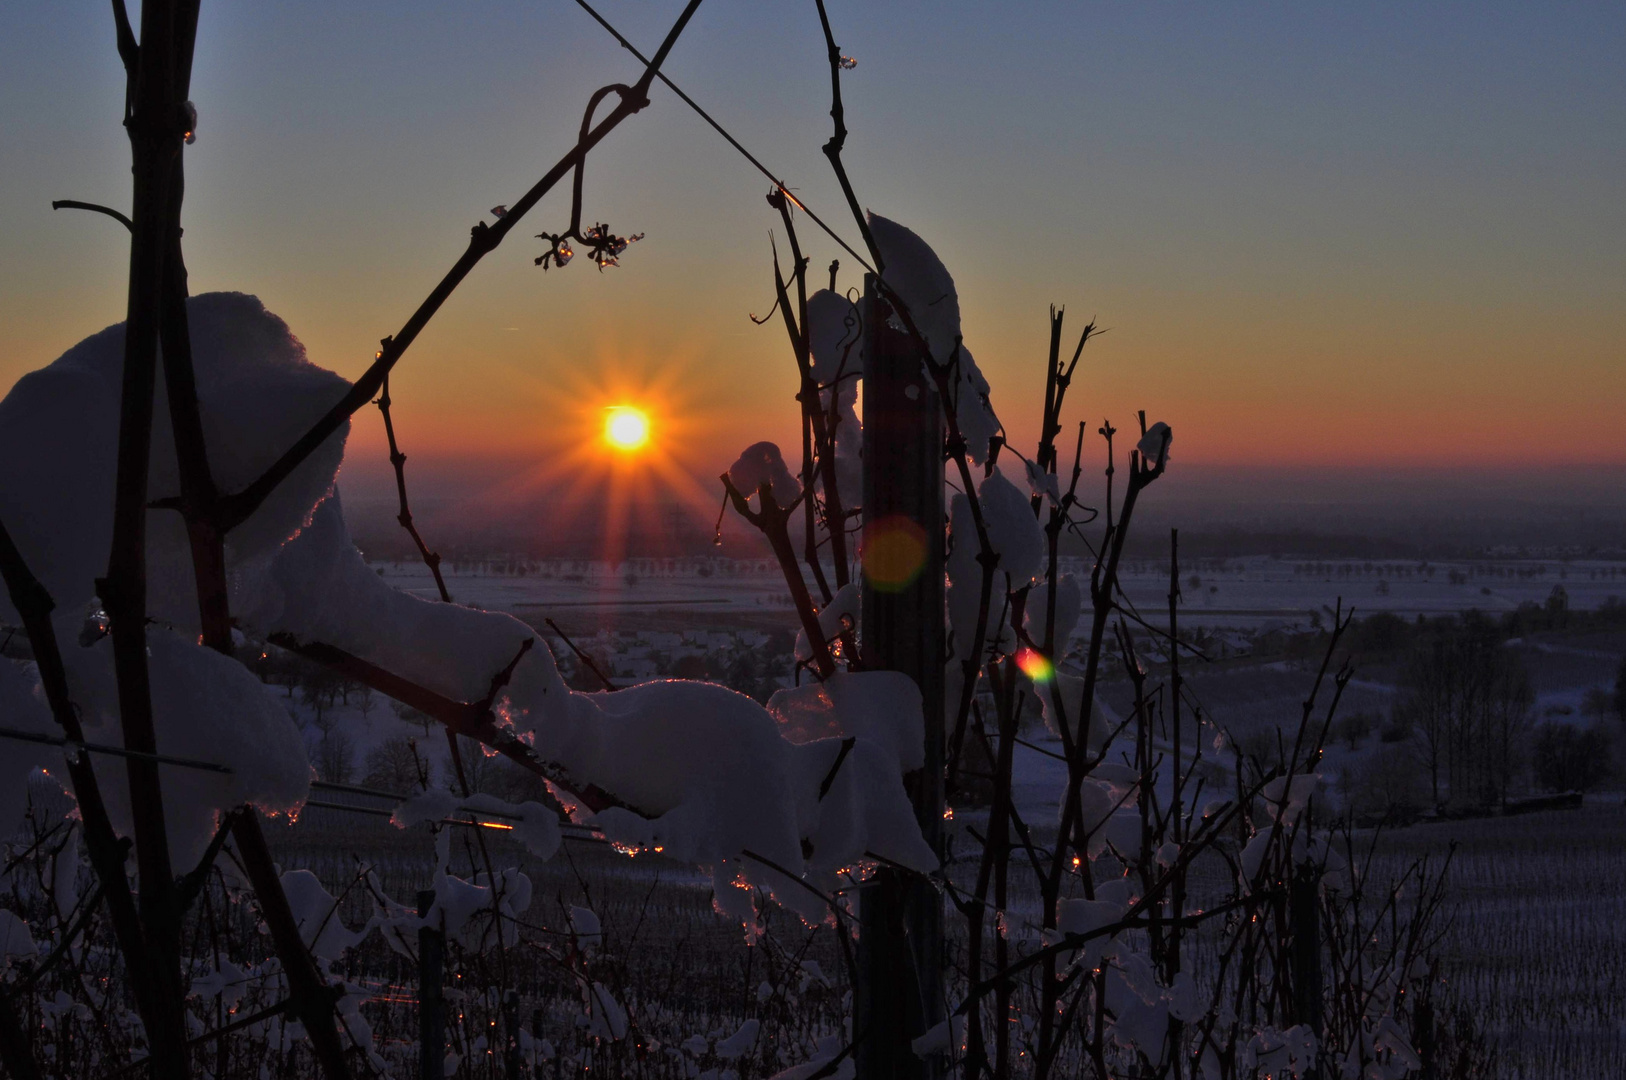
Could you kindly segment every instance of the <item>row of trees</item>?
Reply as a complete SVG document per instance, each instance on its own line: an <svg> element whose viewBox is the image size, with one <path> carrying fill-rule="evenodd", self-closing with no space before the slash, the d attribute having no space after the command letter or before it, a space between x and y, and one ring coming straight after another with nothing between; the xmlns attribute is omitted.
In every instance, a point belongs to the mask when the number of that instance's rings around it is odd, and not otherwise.
<svg viewBox="0 0 1626 1080"><path fill-rule="evenodd" d="M1504 800L1519 768L1518 750L1530 726L1534 695L1527 670L1514 652L1507 650L1493 623L1471 615L1461 620L1437 624L1415 643L1402 673L1403 696L1397 705L1398 718L1413 731L1424 757L1433 803L1439 807L1447 801L1493 803Z"/></svg>

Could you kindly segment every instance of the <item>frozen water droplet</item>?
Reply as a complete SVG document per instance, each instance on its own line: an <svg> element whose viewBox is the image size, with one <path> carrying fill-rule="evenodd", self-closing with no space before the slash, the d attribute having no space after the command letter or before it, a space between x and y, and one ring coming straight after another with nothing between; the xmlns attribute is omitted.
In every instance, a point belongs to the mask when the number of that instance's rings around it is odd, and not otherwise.
<svg viewBox="0 0 1626 1080"><path fill-rule="evenodd" d="M851 70L857 67L857 61L854 57L846 55L842 55L838 62L840 68L844 70Z"/></svg>
<svg viewBox="0 0 1626 1080"><path fill-rule="evenodd" d="M490 212L493 217L500 219L506 216L508 210L505 204L500 204L491 208Z"/></svg>
<svg viewBox="0 0 1626 1080"><path fill-rule="evenodd" d="M198 115L194 102L186 101L183 106L186 117L186 130L184 134L184 140L187 145L193 145L196 141L196 132Z"/></svg>

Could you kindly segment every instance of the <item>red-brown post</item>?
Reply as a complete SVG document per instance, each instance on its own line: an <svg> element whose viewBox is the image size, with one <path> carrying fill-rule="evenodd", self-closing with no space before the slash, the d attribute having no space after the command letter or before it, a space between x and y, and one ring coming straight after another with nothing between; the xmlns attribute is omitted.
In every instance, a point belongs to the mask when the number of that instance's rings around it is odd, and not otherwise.
<svg viewBox="0 0 1626 1080"><path fill-rule="evenodd" d="M887 324L888 312L870 280L865 291L864 504L866 563L878 554L877 544L892 545L886 574L865 572L862 602L862 654L866 668L903 671L915 679L922 692L925 720L925 766L905 779L925 840L940 853L943 812L944 538L943 422L937 395L911 338ZM941 898L929 881L884 867L862 892L854 1030L858 1080L943 1076L942 1057L921 1060L909 1044L945 1016L941 974L943 935Z"/></svg>

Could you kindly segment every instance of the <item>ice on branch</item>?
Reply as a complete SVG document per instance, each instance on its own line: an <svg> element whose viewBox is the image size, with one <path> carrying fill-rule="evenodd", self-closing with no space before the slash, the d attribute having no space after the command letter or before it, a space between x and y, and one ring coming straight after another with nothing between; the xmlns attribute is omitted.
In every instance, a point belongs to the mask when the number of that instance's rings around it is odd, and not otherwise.
<svg viewBox="0 0 1626 1080"><path fill-rule="evenodd" d="M870 229L884 262L884 282L907 310L937 363L952 365L951 403L971 459L979 465L986 460L991 439L1001 430L989 400L990 387L961 338L960 309L952 277L934 251L911 230L872 212L867 216Z"/></svg>
<svg viewBox="0 0 1626 1080"><path fill-rule="evenodd" d="M852 582L837 591L830 601L818 610L818 621L823 639L828 643L846 632L858 632L861 604L861 590L858 582ZM799 630L796 639L794 654L798 662L808 661L813 655L812 646L808 639L806 630Z"/></svg>
<svg viewBox="0 0 1626 1080"><path fill-rule="evenodd" d="M757 495L763 483L768 485L776 502L782 507L791 503L801 491L800 484L787 468L778 445L765 441L748 446L730 467L728 473L731 482L747 498Z"/></svg>

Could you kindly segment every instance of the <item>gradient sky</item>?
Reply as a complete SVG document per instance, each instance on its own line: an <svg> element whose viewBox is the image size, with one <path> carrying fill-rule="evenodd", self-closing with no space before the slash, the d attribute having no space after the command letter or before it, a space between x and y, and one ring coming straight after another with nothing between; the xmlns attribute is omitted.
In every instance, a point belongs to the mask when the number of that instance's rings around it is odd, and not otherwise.
<svg viewBox="0 0 1626 1080"><path fill-rule="evenodd" d="M1012 437L1029 445L1038 422L1048 303L1065 304L1074 331L1092 315L1111 331L1088 349L1070 415L1131 425L1136 407L1174 424L1174 462L1213 467L1626 465L1626 4L1200 4L830 2L839 44L859 62L845 77L850 170L865 204L912 227L936 247L958 282L966 329ZM354 378L462 249L468 227L495 204L512 202L569 146L587 95L600 83L635 79L638 67L576 6L563 0L205 2L193 88L200 141L187 151L186 243L193 290L252 291L292 325L315 361ZM404 360L393 383L402 436L416 463L514 462L568 470L556 445L615 396L657 401L657 433L698 476L714 476L744 444L765 436L794 442L794 367L781 328L746 321L771 305L766 184L670 93L657 86L653 107L624 124L589 160L586 215L648 236L602 276L582 262L543 274L531 234L567 223L568 194L548 198L459 291ZM126 248L122 230L104 218L49 209L62 196L129 206L128 148L118 123L123 84L105 2L8 0L0 18L0 389L122 315ZM829 132L827 75L813 3L706 0L666 70L849 238L857 239L819 149ZM681 7L678 0L603 0L600 11L648 49ZM381 463L377 415L362 415L351 453ZM816 269L836 252L804 230Z"/></svg>

